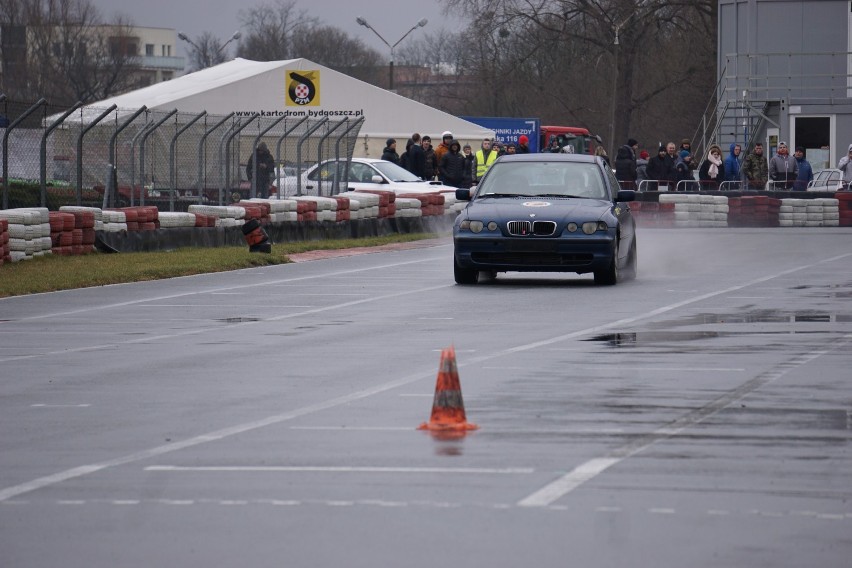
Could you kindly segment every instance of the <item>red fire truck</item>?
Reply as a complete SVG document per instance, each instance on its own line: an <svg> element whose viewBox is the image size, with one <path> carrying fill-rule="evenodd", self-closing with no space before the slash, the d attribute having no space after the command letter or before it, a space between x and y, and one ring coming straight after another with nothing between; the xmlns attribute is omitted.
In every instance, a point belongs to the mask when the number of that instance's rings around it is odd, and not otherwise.
<svg viewBox="0 0 852 568"><path fill-rule="evenodd" d="M549 151L555 141L561 151L570 146L571 153L595 154L595 146L602 144L601 136L593 135L586 128L562 126L540 126L539 152L545 152Z"/></svg>

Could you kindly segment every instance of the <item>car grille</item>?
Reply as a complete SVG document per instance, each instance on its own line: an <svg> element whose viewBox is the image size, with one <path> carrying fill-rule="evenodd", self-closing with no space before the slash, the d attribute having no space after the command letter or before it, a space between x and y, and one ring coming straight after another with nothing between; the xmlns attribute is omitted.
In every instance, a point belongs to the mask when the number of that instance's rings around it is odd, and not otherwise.
<svg viewBox="0 0 852 568"><path fill-rule="evenodd" d="M589 265L593 260L593 255L586 253L578 254L574 253L564 254L549 252L475 252L471 254L471 260L476 263L495 265L532 266L553 267L581 267Z"/></svg>
<svg viewBox="0 0 852 568"><path fill-rule="evenodd" d="M531 223L530 221L510 221L507 226L508 233L513 236L527 236L531 235L544 236L549 236L554 234L556 230L556 223L552 221L535 221Z"/></svg>

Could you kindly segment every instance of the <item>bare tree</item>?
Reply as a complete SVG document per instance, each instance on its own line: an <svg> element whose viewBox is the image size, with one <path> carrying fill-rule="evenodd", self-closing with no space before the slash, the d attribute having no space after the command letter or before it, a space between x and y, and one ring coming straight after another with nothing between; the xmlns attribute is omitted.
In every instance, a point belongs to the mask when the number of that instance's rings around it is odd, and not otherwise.
<svg viewBox="0 0 852 568"><path fill-rule="evenodd" d="M485 85L510 91L512 96L525 95L527 101L534 99L541 114L569 115L571 122L583 123L605 135L613 148L641 127L654 131L661 126L646 124L639 112L651 107L668 111L666 128L688 129L689 109L703 108L715 76L715 0L443 0L446 10L471 18L468 34L480 40L469 49ZM517 107L510 98L500 108L487 109L504 112ZM672 113L672 99L677 101L677 111ZM694 97L704 99L696 103Z"/></svg>
<svg viewBox="0 0 852 568"><path fill-rule="evenodd" d="M240 12L240 20L246 33L238 51L239 56L258 61L271 61L295 58L294 45L294 36L297 30L306 26L317 26L319 21L315 18L309 17L305 11L296 11L296 0L275 0L274 2L262 4Z"/></svg>
<svg viewBox="0 0 852 568"><path fill-rule="evenodd" d="M31 98L36 94L45 96L53 104L68 105L77 100L88 102L101 99L137 86L138 42L134 37L130 23L119 19L104 25L99 13L90 0L1 0L0 11L3 26L24 30L23 46L14 53L15 60L12 68L18 71L12 76L3 76L3 89Z"/></svg>
<svg viewBox="0 0 852 568"><path fill-rule="evenodd" d="M207 68L225 62L227 58L227 53L224 49L227 42L223 43L216 35L209 31L205 31L194 40L180 33L179 38L184 40L190 44L189 54L190 62L190 69L195 71Z"/></svg>
<svg viewBox="0 0 852 568"><path fill-rule="evenodd" d="M375 50L366 46L360 39L353 38L337 27L324 25L304 25L294 30L292 41L294 55L308 59L320 64L362 79L372 78L373 74L366 71L379 65L381 60L380 54Z"/></svg>

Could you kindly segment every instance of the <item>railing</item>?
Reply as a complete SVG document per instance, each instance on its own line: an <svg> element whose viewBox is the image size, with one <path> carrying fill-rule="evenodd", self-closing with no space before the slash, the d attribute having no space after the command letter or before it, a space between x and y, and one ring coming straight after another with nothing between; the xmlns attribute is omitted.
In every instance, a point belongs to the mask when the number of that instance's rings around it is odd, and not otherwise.
<svg viewBox="0 0 852 568"><path fill-rule="evenodd" d="M40 206L51 207L60 199L66 204L109 205L157 204L162 210L185 210L190 203L229 203L239 199L267 194L266 188L250 181L258 178L254 169L247 173L246 165L258 146L265 142L276 165L308 166L322 159L337 158L342 162L351 160L362 121L308 119L300 117L274 118L259 117L249 123L245 118L147 109L101 109L88 106L70 109L54 108L37 116L32 115L33 103L9 104L10 128L0 128L1 152L8 157L0 174L0 197L3 208ZM271 190L284 186L273 171L268 173ZM234 134L220 153L220 139L224 132ZM339 192L348 190L345 184L325 190Z"/></svg>

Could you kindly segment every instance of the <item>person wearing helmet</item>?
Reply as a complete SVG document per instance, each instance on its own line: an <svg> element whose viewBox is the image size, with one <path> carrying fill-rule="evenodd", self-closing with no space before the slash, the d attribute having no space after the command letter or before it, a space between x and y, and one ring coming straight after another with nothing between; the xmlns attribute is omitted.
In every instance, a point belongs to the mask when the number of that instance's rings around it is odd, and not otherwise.
<svg viewBox="0 0 852 568"><path fill-rule="evenodd" d="M449 131L444 131L442 134L442 141L435 149L436 160L439 166L443 157L449 150L450 144L453 139L453 134ZM439 178L443 181L441 177L439 172Z"/></svg>

